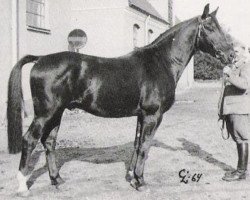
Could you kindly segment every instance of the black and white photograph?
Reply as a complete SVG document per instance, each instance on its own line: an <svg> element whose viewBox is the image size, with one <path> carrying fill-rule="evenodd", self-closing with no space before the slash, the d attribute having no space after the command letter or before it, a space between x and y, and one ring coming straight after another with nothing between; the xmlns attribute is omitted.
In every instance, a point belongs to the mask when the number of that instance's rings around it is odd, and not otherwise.
<svg viewBox="0 0 250 200"><path fill-rule="evenodd" d="M250 200L250 168L249 164L250 114L250 1L246 0L0 0L0 132L0 199L7 200L69 200Z"/></svg>

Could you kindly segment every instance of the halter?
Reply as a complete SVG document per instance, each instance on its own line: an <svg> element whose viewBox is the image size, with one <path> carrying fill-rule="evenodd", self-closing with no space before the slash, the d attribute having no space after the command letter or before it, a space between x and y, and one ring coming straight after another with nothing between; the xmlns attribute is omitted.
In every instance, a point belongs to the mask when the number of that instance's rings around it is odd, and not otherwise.
<svg viewBox="0 0 250 200"><path fill-rule="evenodd" d="M201 30L203 26L203 19L202 21L201 17L198 17L199 26L198 27L198 33L196 39L195 46L197 50L199 46L199 42L201 34Z"/></svg>
<svg viewBox="0 0 250 200"><path fill-rule="evenodd" d="M196 38L195 47L197 50L199 47L199 43L201 35L202 28L204 28L204 24L203 26L204 21L206 21L206 19L204 20L201 19L201 17L198 17L199 26L198 27L198 33ZM215 52L218 52L217 49L216 49L214 44L210 41L213 49ZM203 34L208 35L206 33Z"/></svg>
<svg viewBox="0 0 250 200"><path fill-rule="evenodd" d="M201 31L201 29L203 26L203 21L200 16L198 19L199 24L198 29L198 36L197 34L198 39L199 39Z"/></svg>

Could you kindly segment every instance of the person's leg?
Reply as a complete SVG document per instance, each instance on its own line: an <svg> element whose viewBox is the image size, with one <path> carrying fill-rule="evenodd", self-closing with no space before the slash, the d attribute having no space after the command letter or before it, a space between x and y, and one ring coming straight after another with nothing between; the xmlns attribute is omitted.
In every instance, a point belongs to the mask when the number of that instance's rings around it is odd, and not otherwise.
<svg viewBox="0 0 250 200"><path fill-rule="evenodd" d="M237 170L228 174L227 172L223 178L223 180L228 181L234 181L244 179L246 178L246 174L248 162L248 143L249 119L249 115L231 115L228 117L227 128L228 128L233 139L236 143L237 145L238 159Z"/></svg>

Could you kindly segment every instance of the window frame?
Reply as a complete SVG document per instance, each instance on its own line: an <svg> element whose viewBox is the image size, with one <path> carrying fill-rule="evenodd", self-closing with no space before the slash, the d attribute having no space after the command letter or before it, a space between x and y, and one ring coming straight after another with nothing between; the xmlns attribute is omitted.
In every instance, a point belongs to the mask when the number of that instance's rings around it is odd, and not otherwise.
<svg viewBox="0 0 250 200"><path fill-rule="evenodd" d="M43 2L40 2L36 0L26 0L26 24L27 30L37 32L46 34L50 34L51 32L49 26L48 19L49 15L48 8L48 2L47 0L43 0ZM33 12L29 10L28 9L28 4L33 2L34 4L34 2L40 4L44 4L44 11L43 15L40 13ZM38 15L36 16L44 17L44 26L41 26L29 23L28 20L28 15L34 16Z"/></svg>
<svg viewBox="0 0 250 200"><path fill-rule="evenodd" d="M155 32L151 29L148 29L147 36L147 41L149 45L153 40L153 37L152 37L154 33Z"/></svg>
<svg viewBox="0 0 250 200"><path fill-rule="evenodd" d="M139 33L140 27L136 22L134 25L133 23L133 48L135 49L139 48L138 41L139 37Z"/></svg>

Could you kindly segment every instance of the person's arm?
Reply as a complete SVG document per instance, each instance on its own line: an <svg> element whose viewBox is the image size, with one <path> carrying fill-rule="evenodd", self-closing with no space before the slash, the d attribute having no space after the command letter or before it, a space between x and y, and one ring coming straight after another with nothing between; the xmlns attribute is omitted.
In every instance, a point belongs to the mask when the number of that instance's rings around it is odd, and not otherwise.
<svg viewBox="0 0 250 200"><path fill-rule="evenodd" d="M247 65L243 66L242 67L239 76L233 73L229 70L225 73L229 76L226 79L227 81L236 87L240 89L246 90L250 88L250 67L249 62Z"/></svg>

